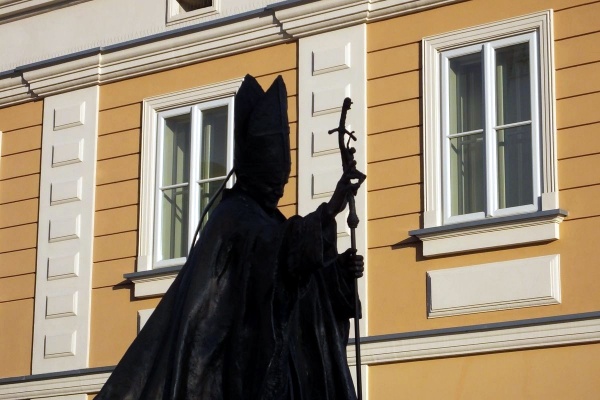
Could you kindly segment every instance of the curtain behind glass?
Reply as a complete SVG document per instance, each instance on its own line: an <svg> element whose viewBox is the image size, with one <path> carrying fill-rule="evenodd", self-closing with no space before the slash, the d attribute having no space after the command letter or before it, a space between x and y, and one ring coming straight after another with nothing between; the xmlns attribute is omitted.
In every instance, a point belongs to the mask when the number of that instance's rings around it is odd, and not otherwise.
<svg viewBox="0 0 600 400"><path fill-rule="evenodd" d="M228 172L227 168L228 130L228 106L224 106L202 111L202 146L200 168L200 179L199 183L200 187L200 216L213 194L218 190L224 180ZM220 199L217 199L216 205Z"/></svg>
<svg viewBox="0 0 600 400"><path fill-rule="evenodd" d="M496 125L498 170L498 202L499 208L513 207L532 203L533 199L532 152L531 111L529 53L529 43L524 43L502 48L496 50L496 102L497 106L496 115L497 121ZM519 126L505 127L510 124L516 124Z"/></svg>
<svg viewBox="0 0 600 400"><path fill-rule="evenodd" d="M485 205L485 143L483 129L483 85L482 56L480 52L450 59L449 82L449 121L451 216L484 211Z"/></svg>
<svg viewBox="0 0 600 400"><path fill-rule="evenodd" d="M187 256L188 236L189 179L190 165L190 134L191 122L189 114L164 119L164 125L162 143L162 152L161 201L161 241L162 259L171 259Z"/></svg>

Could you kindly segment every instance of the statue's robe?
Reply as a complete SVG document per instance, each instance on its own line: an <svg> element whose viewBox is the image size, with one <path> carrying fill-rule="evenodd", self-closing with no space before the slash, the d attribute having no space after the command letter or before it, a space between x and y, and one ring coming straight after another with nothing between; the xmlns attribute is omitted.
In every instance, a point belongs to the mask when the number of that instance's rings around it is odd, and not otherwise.
<svg viewBox="0 0 600 400"><path fill-rule="evenodd" d="M142 330L119 363L96 400L162 399L197 400L243 399L282 400L356 399L346 359L349 319L354 316L354 280L337 263L335 220L326 214L324 205L305 217L296 216L287 220L278 211L269 214L244 192L235 188L224 193L223 199L213 212L187 262Z"/></svg>

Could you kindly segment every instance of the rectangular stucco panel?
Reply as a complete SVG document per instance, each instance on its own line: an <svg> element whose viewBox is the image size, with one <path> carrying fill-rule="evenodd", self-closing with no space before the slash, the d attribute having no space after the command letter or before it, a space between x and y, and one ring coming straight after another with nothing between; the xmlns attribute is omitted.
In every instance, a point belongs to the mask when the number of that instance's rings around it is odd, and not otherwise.
<svg viewBox="0 0 600 400"><path fill-rule="evenodd" d="M596 244L597 230L600 217L586 218L564 221L561 227L561 240L541 246L531 246L473 253L458 256L437 258L415 261L420 258L418 246L413 243L392 243L388 240L387 245L370 249L369 257L375 267L371 270L369 300L372 335L376 335L473 325L598 311L597 306L600 302L600 294L594 286L600 279L600 268L590 268L590 261L600 258L600 250ZM560 254L562 267L561 278L562 304L459 316L448 318L427 319L426 306L426 274L428 270L444 269L479 264L512 260L519 258L537 257L551 254ZM401 224L403 216L373 221L372 225L380 224L384 221L393 220ZM389 232L396 228L395 224L382 231ZM401 235L397 234L393 237L401 239Z"/></svg>

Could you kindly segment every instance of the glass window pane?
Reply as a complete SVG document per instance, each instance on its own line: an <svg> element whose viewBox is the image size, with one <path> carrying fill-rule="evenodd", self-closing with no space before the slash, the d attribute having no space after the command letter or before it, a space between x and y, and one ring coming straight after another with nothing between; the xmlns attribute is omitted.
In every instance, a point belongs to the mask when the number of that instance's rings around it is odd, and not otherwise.
<svg viewBox="0 0 600 400"><path fill-rule="evenodd" d="M189 196L189 189L188 186L163 190L161 198L162 226L161 236L162 250L162 259L170 259L187 256L188 237L188 218Z"/></svg>
<svg viewBox="0 0 600 400"><path fill-rule="evenodd" d="M190 114L186 114L164 119L162 158L162 167L163 165L161 186L165 186L189 182L190 162L190 131L191 121Z"/></svg>
<svg viewBox="0 0 600 400"><path fill-rule="evenodd" d="M453 216L485 211L485 173L484 138L482 133L457 137L450 139L450 158L451 214Z"/></svg>
<svg viewBox="0 0 600 400"><path fill-rule="evenodd" d="M449 83L449 133L451 134L471 131L483 128L483 106L484 108L482 93L483 88L482 61L481 53L475 53L450 59Z"/></svg>
<svg viewBox="0 0 600 400"><path fill-rule="evenodd" d="M529 59L529 42L497 49L496 54L496 93L497 115L497 125L501 125L530 120L531 116L530 82Z"/></svg>
<svg viewBox="0 0 600 400"><path fill-rule="evenodd" d="M216 180L199 184L200 188L200 198L199 211L201 215L210 200L215 194L223 183L224 179L220 180ZM211 211L220 201L222 194L216 199ZM210 210L204 221L208 220L210 214Z"/></svg>
<svg viewBox="0 0 600 400"><path fill-rule="evenodd" d="M227 174L227 136L228 108L226 105L221 107L215 108L202 111L202 145L201 164L200 179L206 179L224 176Z"/></svg>
<svg viewBox="0 0 600 400"><path fill-rule="evenodd" d="M533 203L533 179L531 125L525 125L508 129L498 130L497 134L498 148L498 193L499 209L529 204Z"/></svg>
<svg viewBox="0 0 600 400"><path fill-rule="evenodd" d="M183 9L183 10L187 12L203 8L212 6L212 0L177 0L177 1Z"/></svg>

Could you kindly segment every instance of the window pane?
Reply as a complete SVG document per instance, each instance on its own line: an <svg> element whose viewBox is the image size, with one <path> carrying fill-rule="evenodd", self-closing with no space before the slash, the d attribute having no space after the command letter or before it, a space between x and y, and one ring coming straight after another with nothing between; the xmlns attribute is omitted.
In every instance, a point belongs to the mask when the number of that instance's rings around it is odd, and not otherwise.
<svg viewBox="0 0 600 400"><path fill-rule="evenodd" d="M186 12L194 10L212 6L212 0L177 0L177 1L180 5Z"/></svg>
<svg viewBox="0 0 600 400"><path fill-rule="evenodd" d="M202 111L202 145L201 164L200 179L206 179L223 176L227 175L227 133L228 107L225 106Z"/></svg>
<svg viewBox="0 0 600 400"><path fill-rule="evenodd" d="M200 216L210 200L218 190L222 183L223 183L224 179L220 180L216 180L199 184L200 188ZM211 211L220 200L221 196L215 200L215 203L211 209ZM205 221L209 219L210 211L206 216Z"/></svg>
<svg viewBox="0 0 600 400"><path fill-rule="evenodd" d="M450 174L451 196L451 215L453 216L485 211L485 189L484 138L482 133L457 137L450 139Z"/></svg>
<svg viewBox="0 0 600 400"><path fill-rule="evenodd" d="M529 59L529 42L516 45L510 46L496 50L496 84L497 118L497 125L501 125L530 120L531 116L530 82Z"/></svg>
<svg viewBox="0 0 600 400"><path fill-rule="evenodd" d="M190 114L186 114L164 119L162 158L162 166L163 166L161 187L188 182L189 181L190 161L190 125L191 123Z"/></svg>
<svg viewBox="0 0 600 400"><path fill-rule="evenodd" d="M449 133L451 134L471 131L483 128L483 100L482 96L483 84L481 53L476 53L450 59L449 83Z"/></svg>
<svg viewBox="0 0 600 400"><path fill-rule="evenodd" d="M498 194L499 208L506 208L529 204L533 203L533 180L531 125L525 125L508 129L498 130L497 134L498 146Z"/></svg>
<svg viewBox="0 0 600 400"><path fill-rule="evenodd" d="M188 186L179 188L167 189L162 191L161 201L162 221L161 241L162 245L162 259L171 259L187 256L188 236L188 220L189 190Z"/></svg>

